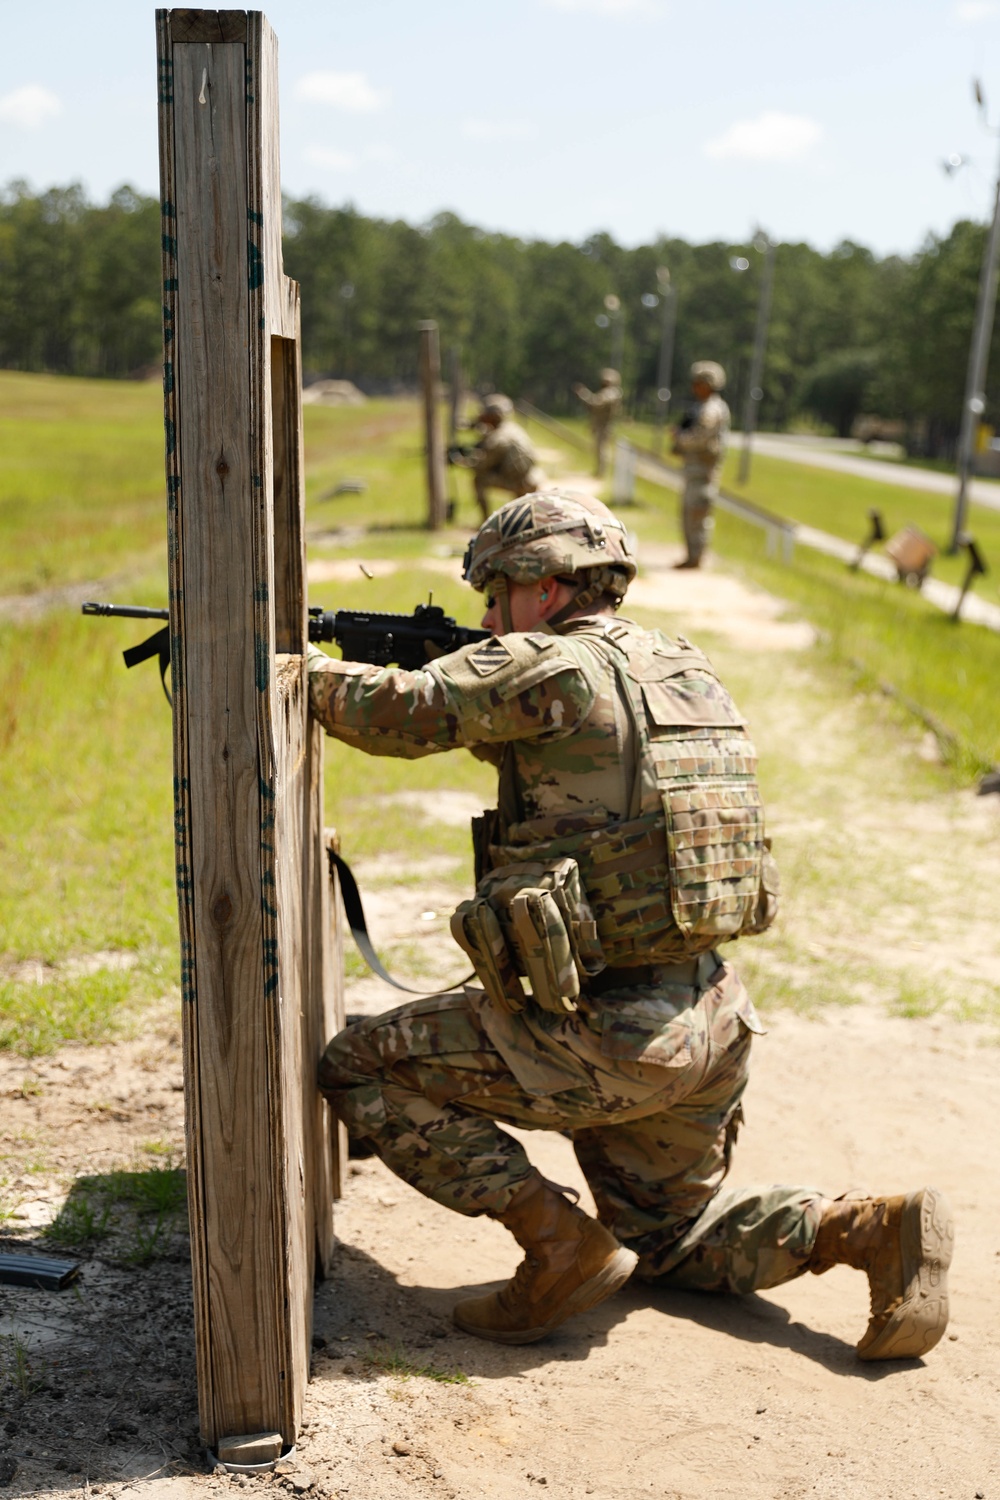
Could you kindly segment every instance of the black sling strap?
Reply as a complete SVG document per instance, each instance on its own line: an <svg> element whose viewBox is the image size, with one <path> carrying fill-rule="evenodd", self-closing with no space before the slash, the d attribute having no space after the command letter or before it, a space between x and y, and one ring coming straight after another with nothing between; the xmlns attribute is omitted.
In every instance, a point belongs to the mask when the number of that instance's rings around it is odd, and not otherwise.
<svg viewBox="0 0 1000 1500"><path fill-rule="evenodd" d="M406 985L393 978L382 965L374 948L368 931L359 889L350 867L332 848L327 849L331 873L338 876L347 922L359 951L372 971L381 979L398 990L426 998L460 989L467 983L475 979L475 971L451 985L443 986L429 992Z"/></svg>

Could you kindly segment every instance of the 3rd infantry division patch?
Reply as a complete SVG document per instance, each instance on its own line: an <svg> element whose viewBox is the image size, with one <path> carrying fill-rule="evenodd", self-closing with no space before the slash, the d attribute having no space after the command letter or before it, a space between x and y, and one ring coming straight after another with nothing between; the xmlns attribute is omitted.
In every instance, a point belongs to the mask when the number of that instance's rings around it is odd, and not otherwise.
<svg viewBox="0 0 1000 1500"><path fill-rule="evenodd" d="M513 654L500 638L495 637L478 645L466 659L480 676L485 677L493 674L513 660Z"/></svg>

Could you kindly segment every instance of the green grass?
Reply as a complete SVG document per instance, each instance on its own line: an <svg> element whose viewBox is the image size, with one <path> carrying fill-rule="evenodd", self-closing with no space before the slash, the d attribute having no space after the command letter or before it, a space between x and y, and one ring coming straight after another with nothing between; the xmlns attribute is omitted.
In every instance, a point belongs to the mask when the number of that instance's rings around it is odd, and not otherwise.
<svg viewBox="0 0 1000 1500"><path fill-rule="evenodd" d="M163 548L164 520L162 397L159 384L84 380L0 371L0 595L30 591L114 573Z"/></svg>
<svg viewBox="0 0 1000 1500"><path fill-rule="evenodd" d="M44 1054L67 1041L102 1042L119 1034L131 1001L137 996L137 987L132 975L113 971L99 971L88 976L55 979L43 984L13 980L0 980L0 1050L13 1050L26 1057Z"/></svg>
<svg viewBox="0 0 1000 1500"><path fill-rule="evenodd" d="M9 1392L23 1400L45 1387L47 1368L40 1355L30 1347L27 1339L16 1331L9 1334L0 1335L0 1391L6 1387Z"/></svg>
<svg viewBox="0 0 1000 1500"><path fill-rule="evenodd" d="M32 1056L71 1040L96 1041L115 1036L152 1001L177 991L177 938L173 864L171 720L152 663L126 673L119 653L142 638L142 622L85 620L66 606L27 624L0 621L0 1047ZM0 374L0 535L4 589L32 590L59 579L126 574L116 598L161 606L166 600L159 393L156 387ZM463 624L478 624L482 601L458 579L460 554L477 519L468 474L451 474L459 524L432 537L426 533L418 410L413 401L375 401L356 409L305 409L309 558L347 564L346 581L311 586L312 604L407 611L430 594ZM824 632L814 667L831 702L853 704L856 688L884 678L935 715L954 738L949 778L966 781L1000 756L994 685L1000 677L1000 637L974 626L955 627L920 598L799 548L790 567L765 558L761 532L722 513L716 538L723 563L782 596ZM371 862L366 885L424 881L467 886L471 865L469 834L435 815L433 793L462 790L488 806L495 790L494 772L465 753L402 760L366 756L328 740L326 763L326 819L339 829L346 858ZM775 478L792 485L802 475L801 516L834 531L831 483L862 516L868 499L854 480L774 462ZM643 541L676 540L676 497L642 482L629 521ZM864 976L823 979L789 952L789 989L823 1003L864 993ZM783 859L797 888L816 897L847 849L818 864L804 846ZM567 469L580 471L586 459L536 424L527 424L541 447L561 453ZM393 559L397 571L369 581L353 565L356 558ZM793 501L763 490L769 469L755 463L756 498L780 511ZM363 477L366 493L320 500L338 479ZM808 796L791 756L780 795ZM42 962L44 983L18 976L16 965ZM746 690L759 705L764 685L750 673ZM389 962L421 966L406 945ZM426 807L391 800L404 792L426 799ZM853 519L840 523L841 535L861 535ZM901 1009L925 1004L901 991ZM882 730L897 711L878 708ZM903 493L878 488L879 501ZM877 908L878 889L864 899Z"/></svg>
<svg viewBox="0 0 1000 1500"><path fill-rule="evenodd" d="M31 1055L74 1037L97 1041L113 1034L124 1010L169 991L176 972L176 913L173 886L171 725L155 670L124 671L120 651L141 637L130 622L93 622L60 608L33 625L0 624L0 903L0 1045ZM10 976L13 965L35 960L52 970L41 985ZM105 952L112 956L96 973L73 974L74 960ZM156 603L163 598L163 579L138 579L137 592ZM126 969L114 963L120 954L132 965Z"/></svg>
<svg viewBox="0 0 1000 1500"><path fill-rule="evenodd" d="M790 602L796 613L814 623L821 633L821 652L865 689L876 690L881 682L923 708L942 729L942 748L960 781L968 783L1000 760L1000 717L996 710L996 684L1000 679L1000 634L967 622L957 624L914 591L849 569L835 559L801 546L796 548L790 565L766 556L763 531L738 517L719 509L716 516L715 550L726 567ZM677 540L677 496L661 487L639 479L636 488L638 506L627 515L641 542Z"/></svg>
<svg viewBox="0 0 1000 1500"><path fill-rule="evenodd" d="M57 1216L43 1233L52 1244L88 1252L106 1241L111 1241L110 1258L122 1264L141 1266L172 1250L176 1236L186 1230L186 1182L183 1170L170 1164L162 1167L147 1167L134 1170L119 1169L102 1175L78 1177Z"/></svg>
<svg viewBox="0 0 1000 1500"><path fill-rule="evenodd" d="M1000 716L997 712L997 684L1000 680L1000 634L966 622L956 626L947 615L929 607L913 592L860 573L852 573L834 559L801 547L790 566L765 557L761 531L733 516L721 514L717 524L718 549L728 565L736 563L745 575L794 603L823 632L822 649L834 662L850 668L860 686L870 689L883 682L927 712L942 727L941 748L961 780L967 783L1000 760Z"/></svg>
<svg viewBox="0 0 1000 1500"><path fill-rule="evenodd" d="M424 1378L440 1384L452 1384L469 1385L473 1384L468 1375L458 1369L443 1369L435 1365L419 1363L412 1359L400 1344L384 1342L376 1345L365 1357L365 1364L371 1370L388 1375L400 1381L406 1381L412 1378Z"/></svg>
<svg viewBox="0 0 1000 1500"><path fill-rule="evenodd" d="M953 558L944 555L952 534L953 496L910 489L783 459L754 454L749 483L741 487L736 478L740 460L740 440L736 440L726 457L721 484L735 494L790 519L825 531L858 544L870 531L868 510L879 509L889 536L911 522L919 526L940 549L932 568L933 576L958 585L968 568L965 553ZM971 502L968 529L974 535L991 571L975 580L975 592L985 599L1000 602L1000 511ZM649 429L636 423L624 428L640 442L649 443Z"/></svg>

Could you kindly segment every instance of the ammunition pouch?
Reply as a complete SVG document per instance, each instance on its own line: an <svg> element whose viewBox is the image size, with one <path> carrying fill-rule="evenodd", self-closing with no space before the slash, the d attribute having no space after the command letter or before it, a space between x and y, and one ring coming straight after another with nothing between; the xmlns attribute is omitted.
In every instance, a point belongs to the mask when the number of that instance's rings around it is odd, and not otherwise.
<svg viewBox="0 0 1000 1500"><path fill-rule="evenodd" d="M596 920L583 892L578 865L572 858L550 860L526 861L493 869L480 880L475 897L458 905L450 923L454 938L469 956L492 1004L509 1013L523 1009L528 999L520 976L527 978L531 999L542 1009L560 1015L574 1011L582 982L606 966L598 936Z"/></svg>

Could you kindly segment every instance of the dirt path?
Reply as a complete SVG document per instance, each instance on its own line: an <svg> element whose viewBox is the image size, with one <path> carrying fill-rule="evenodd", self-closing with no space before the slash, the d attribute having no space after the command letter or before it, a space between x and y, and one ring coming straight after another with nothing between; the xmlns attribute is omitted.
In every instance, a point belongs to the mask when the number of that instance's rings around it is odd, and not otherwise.
<svg viewBox="0 0 1000 1500"><path fill-rule="evenodd" d="M334 1279L317 1292L314 1377L295 1468L266 1480L234 1480L198 1472L188 1282L182 1239L148 1270L115 1264L111 1249L88 1262L78 1295L0 1290L6 1385L0 1375L0 1478L9 1493L124 1494L181 1500L237 1486L370 1500L508 1500L539 1493L621 1500L650 1496L695 1500L917 1500L1000 1495L996 1413L1000 1391L1000 1155L997 1151L996 917L1000 871L999 800L950 791L929 761L933 749L885 708L844 692L810 660L810 631L784 618L779 604L723 573L671 574L671 549L649 555L634 603L675 612L673 627L712 635L712 653L750 716L763 754L770 819L788 888L781 929L746 952L745 965L770 1032L757 1046L733 1180L894 1189L933 1180L953 1197L958 1224L950 1337L924 1361L865 1367L853 1355L868 1314L865 1279L843 1268L743 1300L628 1289L537 1347L505 1350L456 1334L448 1318L455 1297L510 1275L518 1255L505 1231L486 1220L463 1220L420 1198L373 1160L351 1163L348 1195L335 1211L342 1250ZM32 1067L0 1056L1 1153L23 1231L48 1220L72 1173L151 1159L182 1141L177 1042L168 1017L143 1042L65 1051ZM419 890L377 883L369 912L376 939L410 945L447 969L447 917L460 892L433 874ZM527 1140L532 1159L557 1181L584 1186L567 1140L538 1134ZM401 804L428 823L466 817L468 800L458 793ZM350 985L351 1007L374 1012L396 1002L380 983L362 978ZM16 1379L15 1340L22 1347L23 1394Z"/></svg>

